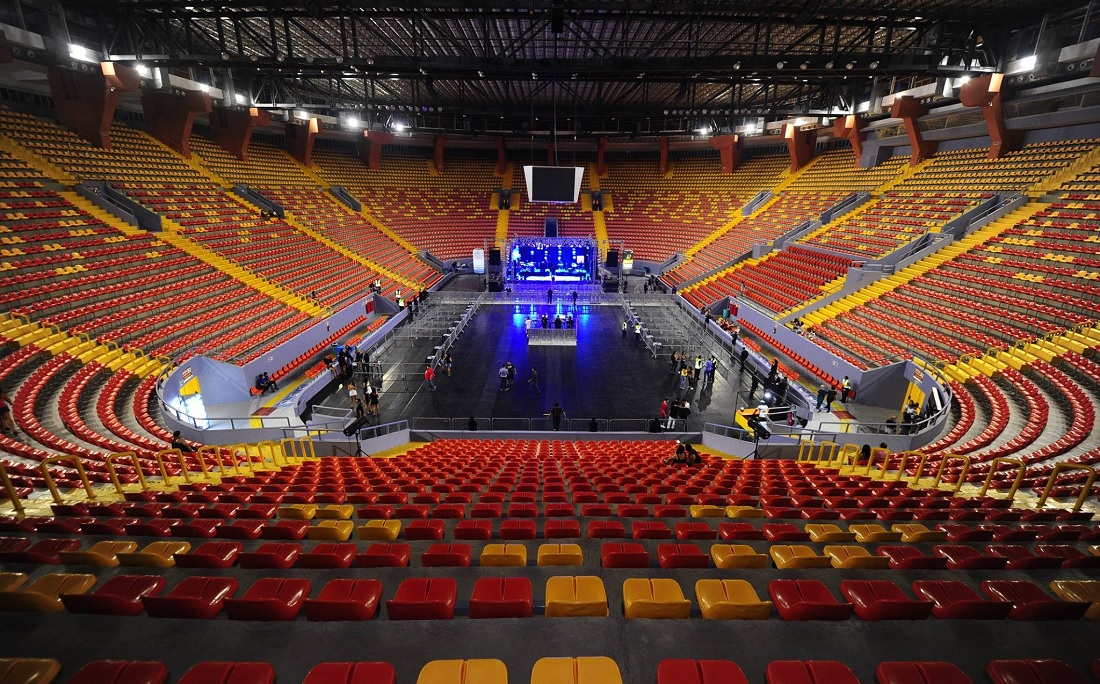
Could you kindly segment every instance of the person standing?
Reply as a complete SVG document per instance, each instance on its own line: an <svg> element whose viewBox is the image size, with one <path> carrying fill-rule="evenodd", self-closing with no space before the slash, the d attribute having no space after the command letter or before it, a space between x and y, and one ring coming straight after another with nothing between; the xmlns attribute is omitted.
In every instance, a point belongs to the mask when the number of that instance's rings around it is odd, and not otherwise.
<svg viewBox="0 0 1100 684"><path fill-rule="evenodd" d="M528 382L529 387L529 391L532 391L536 394L540 394L540 391L538 383L538 374L536 369L532 366L530 370L530 376Z"/></svg>
<svg viewBox="0 0 1100 684"><path fill-rule="evenodd" d="M740 333L740 327L735 325L731 331L732 341L731 345L736 345L738 341Z"/></svg>
<svg viewBox="0 0 1100 684"><path fill-rule="evenodd" d="M530 334L530 330L532 325L532 321L529 315L524 322L525 331L525 335L529 340Z"/></svg>
<svg viewBox="0 0 1100 684"><path fill-rule="evenodd" d="M448 350L444 356L444 368L447 376L451 376L453 367L453 359L451 354Z"/></svg>
<svg viewBox="0 0 1100 684"><path fill-rule="evenodd" d="M694 359L693 372L693 384L695 384L699 379L704 365L703 358L699 353Z"/></svg>
<svg viewBox="0 0 1100 684"><path fill-rule="evenodd" d="M363 418L364 414L364 406L355 383L350 380L347 387L349 402L352 406L355 412L357 418Z"/></svg>
<svg viewBox="0 0 1100 684"><path fill-rule="evenodd" d="M678 360L678 354L675 350L670 353L670 374L674 374L676 372L676 368Z"/></svg>
<svg viewBox="0 0 1100 684"><path fill-rule="evenodd" d="M739 373L743 373L745 369L746 364L749 354L747 347L743 347L739 356L740 366Z"/></svg>
<svg viewBox="0 0 1100 684"><path fill-rule="evenodd" d="M817 399L815 409L817 411L822 411L822 406L826 398L827 392L827 387L823 382L819 387L817 394Z"/></svg>
<svg viewBox="0 0 1100 684"><path fill-rule="evenodd" d="M624 318L621 324L621 334L623 339L626 339L627 334L628 330L628 320Z"/></svg>
<svg viewBox="0 0 1100 684"><path fill-rule="evenodd" d="M516 368L509 359L506 363L506 367L508 371L507 384L508 390L514 386L516 374Z"/></svg>
<svg viewBox="0 0 1100 684"><path fill-rule="evenodd" d="M669 416L669 402L667 398L666 398L661 401L659 412L659 416L661 424L667 427L668 420Z"/></svg>
<svg viewBox="0 0 1100 684"><path fill-rule="evenodd" d="M553 407L547 415L551 418L554 431L559 431L562 419L566 416L564 409L561 408L558 402L555 402Z"/></svg>
<svg viewBox="0 0 1100 684"><path fill-rule="evenodd" d="M635 341L637 342L641 340L641 335L642 327L640 321L636 320L634 324L633 329L635 337Z"/></svg>
<svg viewBox="0 0 1100 684"><path fill-rule="evenodd" d="M716 357L712 355L709 359L705 361L703 371L704 378L703 382L703 386L713 388L713 383L717 365L717 361Z"/></svg>
<svg viewBox="0 0 1100 684"><path fill-rule="evenodd" d="M500 380L499 391L503 392L507 390L507 386L509 374L508 370L507 365L502 365L498 371L498 376Z"/></svg>
<svg viewBox="0 0 1100 684"><path fill-rule="evenodd" d="M552 287L547 289L547 304L551 304L553 301L553 289Z"/></svg>
<svg viewBox="0 0 1100 684"><path fill-rule="evenodd" d="M574 289L571 294L572 298L572 303L574 308L576 307L578 298L578 292Z"/></svg>
<svg viewBox="0 0 1100 684"><path fill-rule="evenodd" d="M750 400L754 397L759 385L759 378L755 372L750 371L751 377L751 381L749 395Z"/></svg>
<svg viewBox="0 0 1100 684"><path fill-rule="evenodd" d="M429 386L429 391L436 391L436 385L434 381L435 375L434 367L430 364L428 364L424 373L424 380Z"/></svg>
<svg viewBox="0 0 1100 684"><path fill-rule="evenodd" d="M841 387L841 403L846 404L852 388L850 378L846 375L842 378Z"/></svg>
<svg viewBox="0 0 1100 684"><path fill-rule="evenodd" d="M832 404L836 399L837 394L837 390L835 384L828 389L826 395L825 412L831 413L831 408Z"/></svg>

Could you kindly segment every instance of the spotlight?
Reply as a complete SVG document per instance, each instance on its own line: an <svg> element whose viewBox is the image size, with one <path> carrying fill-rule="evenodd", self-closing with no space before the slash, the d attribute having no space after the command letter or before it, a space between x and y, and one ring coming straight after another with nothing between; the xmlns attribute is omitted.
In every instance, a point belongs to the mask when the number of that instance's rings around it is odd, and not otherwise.
<svg viewBox="0 0 1100 684"><path fill-rule="evenodd" d="M876 69L880 66L878 61L872 61L869 65L870 70L871 69Z"/></svg>
<svg viewBox="0 0 1100 684"><path fill-rule="evenodd" d="M481 70L480 69L477 73L480 78L484 78L485 76L485 72Z"/></svg>
<svg viewBox="0 0 1100 684"><path fill-rule="evenodd" d="M741 62L738 61L733 64L733 69L736 70L740 70L742 65L741 66Z"/></svg>
<svg viewBox="0 0 1100 684"><path fill-rule="evenodd" d="M785 65L785 61L778 61L776 64L776 68L779 69L783 69Z"/></svg>
<svg viewBox="0 0 1100 684"><path fill-rule="evenodd" d="M826 62L824 66L825 66L826 69L833 69L834 67L834 62L830 60L831 61Z"/></svg>
<svg viewBox="0 0 1100 684"><path fill-rule="evenodd" d="M578 73L573 73L571 76L572 81L573 80L575 80L579 77Z"/></svg>
<svg viewBox="0 0 1100 684"><path fill-rule="evenodd" d="M538 75L536 72L532 72L531 76L533 80L537 80L538 79Z"/></svg>
<svg viewBox="0 0 1100 684"><path fill-rule="evenodd" d="M421 67L420 69L419 67L419 73L422 75L427 75L427 71L425 68Z"/></svg>
<svg viewBox="0 0 1100 684"><path fill-rule="evenodd" d="M367 65L374 65L375 61L373 57L368 57L366 61Z"/></svg>
<svg viewBox="0 0 1100 684"><path fill-rule="evenodd" d="M799 66L800 70L805 70L809 68L809 63L807 62L802 62Z"/></svg>
<svg viewBox="0 0 1100 684"><path fill-rule="evenodd" d="M855 63L853 62L848 62L845 66L846 70L851 70L855 68Z"/></svg>

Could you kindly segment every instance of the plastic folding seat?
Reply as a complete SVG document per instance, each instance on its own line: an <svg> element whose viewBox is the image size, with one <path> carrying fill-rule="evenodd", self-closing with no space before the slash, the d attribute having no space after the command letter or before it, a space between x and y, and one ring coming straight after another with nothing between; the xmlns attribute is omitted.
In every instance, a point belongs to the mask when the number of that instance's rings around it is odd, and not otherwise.
<svg viewBox="0 0 1100 684"><path fill-rule="evenodd" d="M349 539L355 528L354 522L347 520L323 519L317 524L307 528L307 538L320 541L345 541Z"/></svg>
<svg viewBox="0 0 1100 684"><path fill-rule="evenodd" d="M217 529L216 533L218 537L224 538L250 540L258 539L266 525L264 521L255 519L239 519L227 524L224 524Z"/></svg>
<svg viewBox="0 0 1100 684"><path fill-rule="evenodd" d="M691 494L669 493L665 497L665 504L683 506L685 505L690 506L694 503L694 498ZM661 487L659 486L653 489L660 494Z"/></svg>
<svg viewBox="0 0 1100 684"><path fill-rule="evenodd" d="M400 520L385 520L373 519L357 528L358 538L361 540L366 540L387 541L392 542L396 540L400 534L402 526Z"/></svg>
<svg viewBox="0 0 1100 684"><path fill-rule="evenodd" d="M834 661L772 661L768 666L765 673L766 684L859 684L859 680L849 668L842 663Z"/></svg>
<svg viewBox="0 0 1100 684"><path fill-rule="evenodd" d="M61 665L57 660L49 658L20 658L0 658L0 682L16 684L47 684L53 680L61 670Z"/></svg>
<svg viewBox="0 0 1100 684"><path fill-rule="evenodd" d="M507 520L502 521L499 533L500 540L530 540L536 538L536 526L534 520L527 519Z"/></svg>
<svg viewBox="0 0 1100 684"><path fill-rule="evenodd" d="M906 524L895 524L891 526L891 530L901 534L901 541L905 543L932 542L940 542L946 540L946 532L939 530L931 530L919 523L910 523Z"/></svg>
<svg viewBox="0 0 1100 684"><path fill-rule="evenodd" d="M182 519L180 523L171 527L171 536L175 537L192 538L212 538L216 536L219 528L221 527L224 521L219 519Z"/></svg>
<svg viewBox="0 0 1100 684"><path fill-rule="evenodd" d="M471 550L469 544L443 544L432 544L427 551L421 554L421 566L426 567L469 567L471 559Z"/></svg>
<svg viewBox="0 0 1100 684"><path fill-rule="evenodd" d="M443 619L453 619L457 590L457 582L452 578L409 578L402 581L394 597L386 601L387 614L391 620Z"/></svg>
<svg viewBox="0 0 1100 684"><path fill-rule="evenodd" d="M88 663L83 667L69 680L69 684L162 684L168 680L168 669L163 663L154 661L98 660Z"/></svg>
<svg viewBox="0 0 1100 684"><path fill-rule="evenodd" d="M612 515L612 510L609 504L602 503L582 503L581 508L581 515L588 517L608 517Z"/></svg>
<svg viewBox="0 0 1100 684"><path fill-rule="evenodd" d="M1089 569L1100 568L1100 556L1088 556L1073 546L1053 544L1037 544L1034 548L1036 555L1045 558L1058 558L1062 560L1061 568L1070 569Z"/></svg>
<svg viewBox="0 0 1100 684"><path fill-rule="evenodd" d="M795 525L788 523L763 523L762 530L766 539L771 542L809 541L810 537L809 533L798 529Z"/></svg>
<svg viewBox="0 0 1100 684"><path fill-rule="evenodd" d="M263 544L254 551L240 553L238 560L240 568L251 569L286 569L292 567L301 553L301 545L296 543L279 543L272 542Z"/></svg>
<svg viewBox="0 0 1100 684"><path fill-rule="evenodd" d="M831 557L819 555L811 547L803 545L789 545L777 544L769 547L769 554L778 569L797 569L828 568L832 566Z"/></svg>
<svg viewBox="0 0 1100 684"><path fill-rule="evenodd" d="M852 614L853 604L837 602L824 584L816 580L788 580L778 579L769 581L769 594L781 617L786 620L846 620Z"/></svg>
<svg viewBox="0 0 1100 684"><path fill-rule="evenodd" d="M889 568L894 569L945 569L947 564L947 558L926 555L923 551L914 547L904 546L878 546L875 553L889 558Z"/></svg>
<svg viewBox="0 0 1100 684"><path fill-rule="evenodd" d="M938 545L933 548L933 554L947 559L947 568L954 570L993 569L1004 569L1007 559L995 556L986 556L972 546L960 545Z"/></svg>
<svg viewBox="0 0 1100 684"><path fill-rule="evenodd" d="M939 524L936 529L944 531L947 535L947 540L951 542L984 542L991 541L993 537L993 531L976 527L970 527L965 525L953 524Z"/></svg>
<svg viewBox="0 0 1100 684"><path fill-rule="evenodd" d="M243 549L243 545L239 542L204 542L196 549L190 553L178 552L172 557L178 567L197 568L222 569L231 567L235 564Z"/></svg>
<svg viewBox="0 0 1100 684"><path fill-rule="evenodd" d="M31 540L20 537L6 537L0 539L0 559L5 559L10 554L18 553L27 549L31 544Z"/></svg>
<svg viewBox="0 0 1100 684"><path fill-rule="evenodd" d="M657 684L749 684L739 666L728 660L700 660L678 659L664 659L658 664L657 673Z"/></svg>
<svg viewBox="0 0 1100 684"><path fill-rule="evenodd" d="M561 658L553 657L541 658L534 664L530 680L531 684L622 684L622 678L618 666L612 659L601 656L593 657Z"/></svg>
<svg viewBox="0 0 1100 684"><path fill-rule="evenodd" d="M878 684L972 684L972 680L963 673L958 667L951 663L939 661L886 661L880 663L876 669L876 677Z"/></svg>
<svg viewBox="0 0 1100 684"><path fill-rule="evenodd" d="M600 538L625 538L625 529L621 521L615 520L607 521L589 521L587 528L587 537L591 539Z"/></svg>
<svg viewBox="0 0 1100 684"><path fill-rule="evenodd" d="M840 569L888 569L889 559L883 556L873 555L862 546L848 545L828 545L823 548L824 555L830 558L833 567Z"/></svg>
<svg viewBox="0 0 1100 684"><path fill-rule="evenodd" d="M25 584L28 579L27 573L13 572L0 572L0 592L15 591Z"/></svg>
<svg viewBox="0 0 1100 684"><path fill-rule="evenodd" d="M740 619L763 620L769 617L772 606L771 601L761 601L757 593L747 581L738 579L703 579L696 582L695 593L704 618L709 619Z"/></svg>
<svg viewBox="0 0 1100 684"><path fill-rule="evenodd" d="M231 662L210 661L195 664L182 676L177 684L275 684L275 673L273 668L270 664L262 662Z"/></svg>
<svg viewBox="0 0 1100 684"><path fill-rule="evenodd" d="M82 574L55 573L41 576L21 590L12 590L0 592L0 611L39 612L60 612L64 610L64 605L60 597L63 594L78 594L87 592L96 582L96 575Z"/></svg>
<svg viewBox="0 0 1100 684"><path fill-rule="evenodd" d="M358 567L408 567L411 548L409 544L401 543L374 543L369 546L364 553L357 555L355 560Z"/></svg>
<svg viewBox="0 0 1100 684"><path fill-rule="evenodd" d="M0 561L15 563L44 564L57 564L61 562L60 552L77 551L81 545L79 539L64 539L48 538L36 542L28 548L25 544L13 544L10 550L0 553ZM15 550L18 546L20 550Z"/></svg>
<svg viewBox="0 0 1100 684"><path fill-rule="evenodd" d="M282 621L293 620L297 615L310 591L310 580L303 578L277 578L265 577L257 580L241 598L225 598L226 612L230 620Z"/></svg>
<svg viewBox="0 0 1100 684"><path fill-rule="evenodd" d="M456 540L487 540L492 538L492 523L487 520L461 520L455 527L453 531L453 535Z"/></svg>
<svg viewBox="0 0 1100 684"><path fill-rule="evenodd" d="M933 601L932 615L942 619L1005 619L1013 607L1008 601L984 601L975 592L962 582L953 580L942 581L936 580L915 580L912 585L913 593L920 598Z"/></svg>
<svg viewBox="0 0 1100 684"><path fill-rule="evenodd" d="M563 544L553 543L540 544L537 554L537 566L576 566L583 565L583 555L579 545L570 543Z"/></svg>
<svg viewBox="0 0 1100 684"><path fill-rule="evenodd" d="M569 519L554 519L545 521L543 528L543 537L548 539L559 538L581 538L581 532L580 525L577 520Z"/></svg>
<svg viewBox="0 0 1100 684"><path fill-rule="evenodd" d="M423 666L418 677L416 684L478 684L482 682L486 684L508 684L507 668L502 661L495 659L471 659L469 660L438 660L430 661Z"/></svg>
<svg viewBox="0 0 1100 684"><path fill-rule="evenodd" d="M664 569L691 568L709 568L709 556L692 544L658 544L657 556L660 567Z"/></svg>
<svg viewBox="0 0 1100 684"><path fill-rule="evenodd" d="M589 505L604 505L599 503L599 495L593 491L579 491L574 488L572 498L573 504L582 504L582 515L586 515L583 511L583 507ZM610 511L609 506L607 511Z"/></svg>
<svg viewBox="0 0 1100 684"><path fill-rule="evenodd" d="M137 549L137 543L130 541L101 541L85 550L67 551L62 551L58 554L62 563L69 565L87 565L101 567L115 567L119 565L117 554L133 552Z"/></svg>
<svg viewBox="0 0 1100 684"><path fill-rule="evenodd" d="M511 503L508 508L506 515L510 518L531 518L538 517L538 505L534 503L521 502L519 503Z"/></svg>
<svg viewBox="0 0 1100 684"><path fill-rule="evenodd" d="M710 556L716 567L722 569L747 568L765 568L768 564L768 555L757 553L751 546L738 544L713 544L710 550Z"/></svg>
<svg viewBox="0 0 1100 684"><path fill-rule="evenodd" d="M1018 620L1079 620L1091 606L1088 602L1074 602L1052 599L1039 587L1031 582L1019 580L987 580L982 582L981 589L991 600L1008 601L1014 605L1008 617Z"/></svg>
<svg viewBox="0 0 1100 684"><path fill-rule="evenodd" d="M679 522L674 524L674 533L677 540L690 540L694 539L705 540L711 540L716 538L717 532L704 522Z"/></svg>
<svg viewBox="0 0 1100 684"><path fill-rule="evenodd" d="M575 617L584 616L605 617L609 614L605 589L601 578L594 576L554 576L547 579L545 594L546 600L545 617Z"/></svg>
<svg viewBox="0 0 1100 684"><path fill-rule="evenodd" d="M458 519L465 518L466 513L466 509L464 505L457 503L444 503L436 506L432 509L431 516L438 519Z"/></svg>
<svg viewBox="0 0 1100 684"><path fill-rule="evenodd" d="M238 580L234 577L214 577L190 576L183 579L168 595L146 596L142 598L147 614L153 617L173 617L211 619L220 612L226 599L234 594L238 587Z"/></svg>
<svg viewBox="0 0 1100 684"><path fill-rule="evenodd" d="M394 507L390 505L379 504L369 505L359 509L356 513L356 517L360 519L389 519L393 517Z"/></svg>
<svg viewBox="0 0 1100 684"><path fill-rule="evenodd" d="M378 604L382 599L382 583L377 580L330 580L322 589L317 598L306 598L304 605L307 619L315 621L350 620L371 620L378 612Z"/></svg>
<svg viewBox="0 0 1100 684"><path fill-rule="evenodd" d="M242 508L237 514L238 518L270 519L275 516L277 507L273 504L269 504L255 503L246 508Z"/></svg>
<svg viewBox="0 0 1100 684"><path fill-rule="evenodd" d="M261 538L271 540L297 541L305 538L310 526L309 521L288 519L286 520L279 520L272 524L265 526L261 531Z"/></svg>
<svg viewBox="0 0 1100 684"><path fill-rule="evenodd" d="M902 533L898 531L888 531L883 526L876 524L854 524L849 526L849 531L854 533L858 542L863 543L873 543L896 542L901 541Z"/></svg>
<svg viewBox="0 0 1100 684"><path fill-rule="evenodd" d="M143 610L142 597L158 595L166 585L166 581L163 577L146 575L116 575L91 593L60 594L61 601L69 613L80 613L129 616L137 615Z"/></svg>
<svg viewBox="0 0 1100 684"><path fill-rule="evenodd" d="M994 684L1086 684L1086 679L1077 671L1063 661L1049 659L1033 660L1006 660L990 660L985 671Z"/></svg>
<svg viewBox="0 0 1100 684"><path fill-rule="evenodd" d="M422 540L437 541L442 539L444 534L445 526L443 520L433 519L416 519L411 522L405 528L404 535L407 540Z"/></svg>
<svg viewBox="0 0 1100 684"><path fill-rule="evenodd" d="M668 539L672 538L672 533L669 529L666 524L662 522L651 521L649 522L633 522L631 525L631 538L638 539Z"/></svg>
<svg viewBox="0 0 1100 684"><path fill-rule="evenodd" d="M764 540L764 532L760 529L755 528L751 523L743 522L736 522L734 523L720 523L718 531L721 539L729 541L741 541Z"/></svg>
<svg viewBox="0 0 1100 684"><path fill-rule="evenodd" d="M469 618L478 618L532 617L532 589L530 580L525 577L481 577L476 582L470 599Z"/></svg>
<svg viewBox="0 0 1100 684"><path fill-rule="evenodd" d="M1091 620L1100 620L1100 580L1054 580L1050 582L1050 589L1064 601L1089 603L1089 606L1085 614L1085 618Z"/></svg>
<svg viewBox="0 0 1100 684"><path fill-rule="evenodd" d="M688 618L690 610L690 601L685 598L679 585L675 580L667 578L629 578L624 581L623 588L624 616L629 619L638 618Z"/></svg>
<svg viewBox="0 0 1100 684"><path fill-rule="evenodd" d="M657 503L653 509L653 516L657 518L680 518L689 516L689 511L682 506ZM635 503L642 503L640 500Z"/></svg>
<svg viewBox="0 0 1100 684"><path fill-rule="evenodd" d="M906 596L898 586L888 580L842 580L840 587L841 594L851 602L858 617L865 620L918 620L927 618L931 613L933 605L931 601L917 601Z"/></svg>
<svg viewBox="0 0 1100 684"><path fill-rule="evenodd" d="M479 564L483 567L522 567L526 565L527 561L526 547L521 544L494 544L485 544L480 555Z"/></svg>
<svg viewBox="0 0 1100 684"><path fill-rule="evenodd" d="M689 509L690 516L693 518L711 518L713 517L722 518L726 517L725 507L716 505L691 505Z"/></svg>
<svg viewBox="0 0 1100 684"><path fill-rule="evenodd" d="M387 662L375 661L364 661L362 662L337 662L321 663L313 667L307 675L302 684L395 684L396 678L393 666Z"/></svg>
<svg viewBox="0 0 1100 684"><path fill-rule="evenodd" d="M486 502L483 500L471 506L470 513L470 518L494 518L501 517L501 505L497 503Z"/></svg>
<svg viewBox="0 0 1100 684"><path fill-rule="evenodd" d="M350 567L356 555L357 549L356 545L352 543L325 542L316 545L309 551L298 556L298 565L303 568L322 569L341 569Z"/></svg>
<svg viewBox="0 0 1100 684"><path fill-rule="evenodd" d="M633 542L619 543L606 542L601 547L601 566L607 568L649 568L649 554L641 544Z"/></svg>
<svg viewBox="0 0 1100 684"><path fill-rule="evenodd" d="M1005 568L1010 570L1025 569L1053 569L1061 566L1061 560L1056 558L1043 558L1032 554L1028 548L1021 544L994 544L986 547L986 552L989 556L1002 558L1006 560Z"/></svg>
<svg viewBox="0 0 1100 684"><path fill-rule="evenodd" d="M842 530L838 525L826 523L824 524L806 524L805 531L810 535L810 540L817 543L826 542L843 542L852 541L856 538L854 533Z"/></svg>

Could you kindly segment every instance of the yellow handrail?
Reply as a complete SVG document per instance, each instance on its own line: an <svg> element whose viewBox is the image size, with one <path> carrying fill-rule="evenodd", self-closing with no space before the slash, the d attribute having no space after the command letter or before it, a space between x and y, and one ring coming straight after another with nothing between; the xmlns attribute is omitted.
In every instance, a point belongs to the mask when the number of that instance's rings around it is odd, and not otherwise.
<svg viewBox="0 0 1100 684"><path fill-rule="evenodd" d="M880 478L884 481L886 480L890 462L892 457L900 457L900 461L894 481L901 481L906 468L908 465L910 457L920 457L924 455L916 451L906 451L893 454L887 453L879 473ZM872 453L872 461L874 460Z"/></svg>
<svg viewBox="0 0 1100 684"><path fill-rule="evenodd" d="M298 442L292 437L287 437L280 440L280 446L281 446L284 459L289 463L300 463L301 459L298 454Z"/></svg>
<svg viewBox="0 0 1100 684"><path fill-rule="evenodd" d="M969 457L960 455L948 454L943 457L934 480L933 486L938 489L942 482L942 478L946 465L953 460L960 460L963 464L959 477L952 492L956 493L960 490L972 462Z"/></svg>
<svg viewBox="0 0 1100 684"><path fill-rule="evenodd" d="M244 458L244 464L247 464L249 474L254 474L255 472L253 467L252 456L248 449L249 445L242 443L230 447L231 457L238 468L243 464L238 458L238 450Z"/></svg>
<svg viewBox="0 0 1100 684"><path fill-rule="evenodd" d="M889 450L881 447L873 448L863 473L864 476L870 477L872 471L878 455L883 453L883 467L885 468L891 454Z"/></svg>
<svg viewBox="0 0 1100 684"><path fill-rule="evenodd" d="M12 504L15 511L20 515L24 514L24 509L19 498L16 490L8 475L3 463L0 461L0 482L2 482L5 490Z"/></svg>
<svg viewBox="0 0 1100 684"><path fill-rule="evenodd" d="M118 452L110 454L106 457L105 461L111 481L116 491L120 495L124 495L123 489L117 475L114 465L114 461L122 457L127 456L133 460L139 483L143 491L147 491L149 488L141 467L137 454L131 450L124 452Z"/></svg>
<svg viewBox="0 0 1100 684"><path fill-rule="evenodd" d="M816 447L816 443L812 441L800 441L798 454L795 460L799 462L809 461L809 459L813 454Z"/></svg>
<svg viewBox="0 0 1100 684"><path fill-rule="evenodd" d="M301 457L303 460L307 458L306 453L306 447L308 444L308 451L309 453L308 458L316 459L317 457L314 443L309 432L305 436L299 439Z"/></svg>
<svg viewBox="0 0 1100 684"><path fill-rule="evenodd" d="M51 494L55 503L61 504L63 500L59 491L48 468L49 464L68 461L72 461L82 481L85 490L89 499L95 499L96 497L86 473L79 457L71 455L63 455L48 458L42 461L39 466Z"/></svg>
<svg viewBox="0 0 1100 684"><path fill-rule="evenodd" d="M818 444L818 450L816 462L820 467L821 462L831 463L837 452L839 446L834 442L828 441L824 441Z"/></svg>
<svg viewBox="0 0 1100 684"><path fill-rule="evenodd" d="M992 460L989 465L989 471L982 487L979 493L979 497L985 497L988 489L997 470L997 466L1002 463L1013 465L1018 469L1016 477L1008 493L1008 499L1012 500L1023 481L1025 476L1026 467L1022 460L1008 457L997 457Z"/></svg>
<svg viewBox="0 0 1100 684"><path fill-rule="evenodd" d="M840 470L847 466L855 466L855 461L853 457L857 457L860 449L854 444L850 443L846 443L837 450L835 455L835 459L830 460L830 467L835 467ZM835 461L836 465L832 465Z"/></svg>
<svg viewBox="0 0 1100 684"><path fill-rule="evenodd" d="M272 467L277 470L281 468L278 461L278 456L275 442L271 440L257 442L256 447L260 460L261 468L266 467L266 462L265 449L269 452L271 457Z"/></svg>
<svg viewBox="0 0 1100 684"><path fill-rule="evenodd" d="M920 453L921 458L920 458L914 475L910 481L910 486L918 486L920 479L923 475L928 459L928 454L920 452L907 452L910 453Z"/></svg>
<svg viewBox="0 0 1100 684"><path fill-rule="evenodd" d="M203 455L206 453L214 453L219 447L212 445L203 445L195 452L195 456L198 462L204 478L209 478L211 474L210 470Z"/></svg>
<svg viewBox="0 0 1100 684"><path fill-rule="evenodd" d="M1091 489L1097 477L1096 471L1093 467L1081 464L1061 462L1056 463L1038 503L1038 508L1042 508L1046 502L1055 483L1056 477L1062 472L1068 470L1083 470L1089 473L1081 492L1072 510L1075 513L1079 511L1091 492Z"/></svg>
<svg viewBox="0 0 1100 684"><path fill-rule="evenodd" d="M163 479L163 483L165 487L170 486L169 476L163 459L164 455L173 454L178 458L180 464L183 477L186 483L190 483L191 481L182 452L179 448L172 448L156 452L155 457L157 462L160 467Z"/></svg>

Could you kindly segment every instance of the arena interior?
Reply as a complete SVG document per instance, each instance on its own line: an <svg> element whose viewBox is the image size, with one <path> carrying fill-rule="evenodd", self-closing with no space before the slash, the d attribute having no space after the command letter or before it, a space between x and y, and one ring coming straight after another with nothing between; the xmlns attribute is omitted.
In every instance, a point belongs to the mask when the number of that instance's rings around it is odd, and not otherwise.
<svg viewBox="0 0 1100 684"><path fill-rule="evenodd" d="M1100 682L1100 424L1100 18L1092 2L1019 0L692 2L410 0L386 7L336 0L276 3L186 0L0 0L0 645L0 683L627 684L1022 684Z"/></svg>

